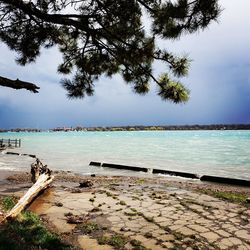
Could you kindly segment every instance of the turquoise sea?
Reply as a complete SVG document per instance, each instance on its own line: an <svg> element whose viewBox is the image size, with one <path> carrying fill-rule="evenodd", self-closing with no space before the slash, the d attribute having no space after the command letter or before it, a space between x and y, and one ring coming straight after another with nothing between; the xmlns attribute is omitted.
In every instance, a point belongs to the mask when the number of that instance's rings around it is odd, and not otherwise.
<svg viewBox="0 0 250 250"><path fill-rule="evenodd" d="M1 133L0 138L16 138L22 140L22 147L13 151L24 153L35 154L52 169L69 170L85 174L89 173L116 174L133 174L132 172L104 169L88 166L90 161L95 161L120 164L151 168L155 168L188 172L200 174L206 174L238 178L250 179L250 131L245 131L147 131L125 132L54 132L26 133ZM0 169L14 169L29 170L30 164L33 160L28 157L20 156L15 156L0 154Z"/></svg>

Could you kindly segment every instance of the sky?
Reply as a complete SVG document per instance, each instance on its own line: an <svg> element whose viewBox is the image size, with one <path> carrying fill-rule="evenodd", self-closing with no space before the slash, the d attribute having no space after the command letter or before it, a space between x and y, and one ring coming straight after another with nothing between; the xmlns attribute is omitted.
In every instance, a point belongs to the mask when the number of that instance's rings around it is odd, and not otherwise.
<svg viewBox="0 0 250 250"><path fill-rule="evenodd" d="M4 129L18 128L35 128L46 129L60 126L99 126L156 125L217 124L250 123L250 21L249 16L250 0L221 0L219 2L223 10L218 21L213 23L206 29L195 34L184 36L177 41L159 41L160 46L180 55L187 54L192 59L191 68L188 76L181 80L191 90L191 98L187 104L174 104L164 101L157 95L156 87L152 84L150 93L144 96L139 95L134 93L129 86L124 83L121 77L117 75L110 79L102 77L96 84L95 95L81 100L68 100L66 92L59 83L62 76L57 73L57 67L62 58L56 48L42 51L41 55L35 63L22 67L15 63L16 54L8 49L4 44L0 43L0 75L13 79L17 78L35 83L41 87L39 94L34 94L25 90L15 90L8 88L0 87L0 128ZM163 71L163 65L155 64L155 75Z"/></svg>

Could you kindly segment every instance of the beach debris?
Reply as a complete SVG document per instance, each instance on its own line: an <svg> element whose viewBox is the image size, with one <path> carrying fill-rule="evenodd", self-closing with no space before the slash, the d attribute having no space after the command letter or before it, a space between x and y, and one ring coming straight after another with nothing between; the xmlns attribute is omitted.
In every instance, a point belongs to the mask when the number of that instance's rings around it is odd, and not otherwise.
<svg viewBox="0 0 250 250"><path fill-rule="evenodd" d="M80 182L79 185L80 188L91 187L94 185L92 181L88 180L84 180Z"/></svg>
<svg viewBox="0 0 250 250"><path fill-rule="evenodd" d="M82 193L83 191L81 189L77 188L71 188L70 191L72 193ZM67 190L68 190L68 189L67 188Z"/></svg>
<svg viewBox="0 0 250 250"><path fill-rule="evenodd" d="M54 178L50 169L49 170L45 164L44 166L38 158L35 163L31 164L31 167L32 181L35 181L34 185L29 189L26 193L10 211L6 216L4 220L9 220L13 219L18 216L18 215L23 209L29 205L40 192L45 189L50 185Z"/></svg>
<svg viewBox="0 0 250 250"><path fill-rule="evenodd" d="M28 156L32 158L37 158L36 155L23 153L23 154L20 155L24 156Z"/></svg>
<svg viewBox="0 0 250 250"><path fill-rule="evenodd" d="M20 155L20 153L14 152L6 152L6 154L11 155Z"/></svg>
<svg viewBox="0 0 250 250"><path fill-rule="evenodd" d="M95 207L89 211L90 213L94 213L102 211L99 207Z"/></svg>
<svg viewBox="0 0 250 250"><path fill-rule="evenodd" d="M122 227L121 226L120 231L124 232L128 232L132 230L126 227Z"/></svg>
<svg viewBox="0 0 250 250"><path fill-rule="evenodd" d="M48 165L43 165L43 164L37 157L35 162L31 164L31 180L34 184L36 182L41 174L48 174L50 176L52 171L46 166Z"/></svg>
<svg viewBox="0 0 250 250"><path fill-rule="evenodd" d="M78 215L74 215L70 214L72 215L65 215L67 218L67 223L72 224L80 224L84 222L85 218L86 217Z"/></svg>
<svg viewBox="0 0 250 250"><path fill-rule="evenodd" d="M59 202L55 202L55 206L60 207L64 206L63 205L63 203Z"/></svg>

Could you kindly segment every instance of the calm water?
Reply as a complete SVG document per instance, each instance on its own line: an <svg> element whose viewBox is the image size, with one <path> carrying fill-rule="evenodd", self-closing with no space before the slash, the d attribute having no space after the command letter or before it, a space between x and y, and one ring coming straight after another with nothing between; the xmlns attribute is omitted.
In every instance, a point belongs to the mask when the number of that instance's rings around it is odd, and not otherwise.
<svg viewBox="0 0 250 250"><path fill-rule="evenodd" d="M1 133L0 138L17 138L22 140L22 145L21 149L13 150L23 153L28 153L35 154L53 169L71 170L82 173L92 173L100 171L105 174L111 171L107 169L103 170L95 167L88 167L89 161L96 161L112 163L132 165L141 167L166 169L196 173L250 179L250 131L146 131L140 132L53 132L31 133ZM0 153L0 169L28 169L32 160L27 157L4 155Z"/></svg>

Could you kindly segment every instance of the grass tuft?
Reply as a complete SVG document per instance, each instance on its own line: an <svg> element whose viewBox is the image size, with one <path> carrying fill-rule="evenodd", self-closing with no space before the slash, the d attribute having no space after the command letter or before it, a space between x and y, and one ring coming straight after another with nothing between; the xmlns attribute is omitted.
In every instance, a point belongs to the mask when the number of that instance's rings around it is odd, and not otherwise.
<svg viewBox="0 0 250 250"><path fill-rule="evenodd" d="M248 197L246 195L237 193L221 191L208 190L204 190L203 193L214 196L214 197L225 200L232 202L237 203L244 205L249 206L249 204L247 204L247 199Z"/></svg>
<svg viewBox="0 0 250 250"><path fill-rule="evenodd" d="M1 226L0 231L0 250L4 250L35 249L45 249L52 250L56 249L61 250L69 250L73 248L67 245L60 240L57 235L50 233L41 222L39 217L33 213L25 211L26 212L22 212L18 219L9 222ZM6 203L9 204L9 202Z"/></svg>
<svg viewBox="0 0 250 250"><path fill-rule="evenodd" d="M126 240L123 236L118 234L115 234L110 237L103 236L103 237L98 238L98 243L101 245L107 244L110 245L114 247L114 249L118 249L120 250L125 249Z"/></svg>
<svg viewBox="0 0 250 250"><path fill-rule="evenodd" d="M85 234L90 234L100 229L99 225L95 223L91 222L87 222L80 225L80 227L81 231Z"/></svg>
<svg viewBox="0 0 250 250"><path fill-rule="evenodd" d="M125 206L126 204L126 202L122 200L118 203L121 205Z"/></svg>
<svg viewBox="0 0 250 250"><path fill-rule="evenodd" d="M133 247L132 250L152 250L149 248L144 247L140 241L134 239L130 241L130 243Z"/></svg>
<svg viewBox="0 0 250 250"><path fill-rule="evenodd" d="M13 196L9 197L8 195L8 197L4 197L2 201L2 206L5 211L11 210L15 205L17 201L17 198Z"/></svg>

